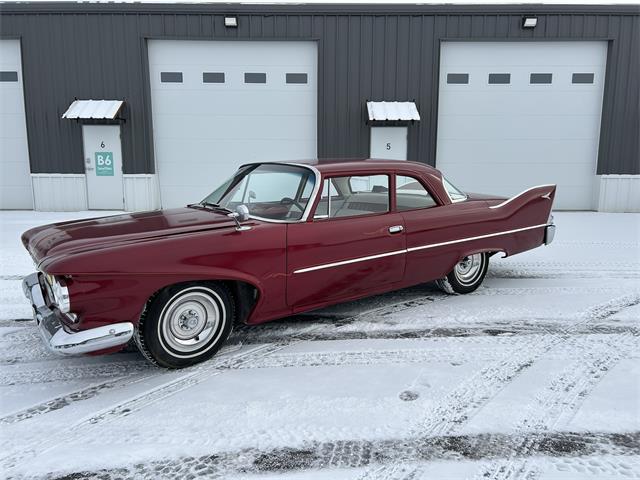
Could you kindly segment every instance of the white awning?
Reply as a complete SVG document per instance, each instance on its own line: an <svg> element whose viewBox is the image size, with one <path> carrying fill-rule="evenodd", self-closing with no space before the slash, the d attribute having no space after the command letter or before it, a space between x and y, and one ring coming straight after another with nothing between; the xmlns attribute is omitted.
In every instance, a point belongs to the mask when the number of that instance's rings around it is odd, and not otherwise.
<svg viewBox="0 0 640 480"><path fill-rule="evenodd" d="M120 100L75 100L69 107L66 112L62 115L62 118L73 119L114 119L121 108L124 102Z"/></svg>
<svg viewBox="0 0 640 480"><path fill-rule="evenodd" d="M375 102L371 101L367 103L368 115L370 121L420 121L420 115L414 102Z"/></svg>

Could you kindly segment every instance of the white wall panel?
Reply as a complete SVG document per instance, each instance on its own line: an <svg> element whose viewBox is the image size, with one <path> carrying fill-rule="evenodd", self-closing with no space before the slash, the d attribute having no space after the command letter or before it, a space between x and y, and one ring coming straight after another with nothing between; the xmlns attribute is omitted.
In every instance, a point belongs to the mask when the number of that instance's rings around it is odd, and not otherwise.
<svg viewBox="0 0 640 480"><path fill-rule="evenodd" d="M600 186L598 206L598 211L609 212L640 212L640 175L602 175L600 178Z"/></svg>
<svg viewBox="0 0 640 480"><path fill-rule="evenodd" d="M124 185L125 211L139 211L152 210L160 208L159 187L157 180L157 176L153 174L143 174L129 175L125 174L123 177Z"/></svg>
<svg viewBox="0 0 640 480"><path fill-rule="evenodd" d="M83 174L32 174L31 177L33 185L34 205L35 210L44 211L80 211L88 209L87 197L86 176Z"/></svg>

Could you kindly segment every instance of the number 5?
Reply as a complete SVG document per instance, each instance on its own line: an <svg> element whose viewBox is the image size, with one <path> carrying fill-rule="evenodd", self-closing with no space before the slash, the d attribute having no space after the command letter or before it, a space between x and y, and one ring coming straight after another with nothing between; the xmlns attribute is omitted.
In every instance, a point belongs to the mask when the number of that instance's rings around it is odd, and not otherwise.
<svg viewBox="0 0 640 480"><path fill-rule="evenodd" d="M391 150L391 143L386 143L386 150Z"/></svg>

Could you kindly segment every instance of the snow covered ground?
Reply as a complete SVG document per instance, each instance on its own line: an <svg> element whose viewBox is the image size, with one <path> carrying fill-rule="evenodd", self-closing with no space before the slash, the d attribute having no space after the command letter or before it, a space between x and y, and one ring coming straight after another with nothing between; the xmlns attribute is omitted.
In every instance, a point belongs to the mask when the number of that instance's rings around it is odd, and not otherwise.
<svg viewBox="0 0 640 480"><path fill-rule="evenodd" d="M508 259L494 257L485 283L477 292L464 296L446 296L428 284L234 332L223 352L210 362L178 372L150 368L136 351L103 357L55 358L44 350L30 317L30 309L21 294L20 279L34 268L19 242L19 233L34 225L92 214L72 213L0 212L0 470L6 478L141 478L318 479L616 479L640 477L640 214L556 213L557 234L555 243Z"/></svg>

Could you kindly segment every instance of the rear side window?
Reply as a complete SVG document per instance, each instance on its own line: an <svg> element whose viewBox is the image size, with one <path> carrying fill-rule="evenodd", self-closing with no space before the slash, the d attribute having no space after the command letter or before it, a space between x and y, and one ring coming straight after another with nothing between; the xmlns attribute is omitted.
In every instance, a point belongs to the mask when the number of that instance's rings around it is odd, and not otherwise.
<svg viewBox="0 0 640 480"><path fill-rule="evenodd" d="M322 186L321 198L316 211L315 218L335 218L359 216L387 212L389 211L389 177L385 175L372 175L368 176L356 176L334 177L325 180Z"/></svg>
<svg viewBox="0 0 640 480"><path fill-rule="evenodd" d="M418 180L413 177L407 176L396 176L396 206L398 211L428 208L436 206L436 202L422 184Z"/></svg>

